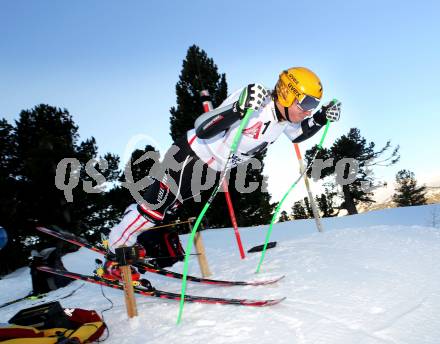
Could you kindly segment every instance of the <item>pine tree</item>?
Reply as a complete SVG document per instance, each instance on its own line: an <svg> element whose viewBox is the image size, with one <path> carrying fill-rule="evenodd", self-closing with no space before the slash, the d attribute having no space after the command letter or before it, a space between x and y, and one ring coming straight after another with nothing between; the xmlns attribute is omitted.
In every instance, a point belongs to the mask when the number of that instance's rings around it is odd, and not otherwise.
<svg viewBox="0 0 440 344"><path fill-rule="evenodd" d="M137 149L132 152L130 159L126 164L123 172L119 177L119 181L123 184L116 187L109 191L107 196L108 202L115 219L120 219L127 206L135 202L133 197L130 192L129 188L124 185L123 183L131 181L135 183L148 176L151 168L155 162L160 160L160 152L150 145L146 145L143 150ZM151 157L147 159L143 158Z"/></svg>
<svg viewBox="0 0 440 344"><path fill-rule="evenodd" d="M17 210L16 207L17 192L19 188L19 181L14 178L17 174L17 172L19 161L17 154L16 135L15 128L4 119L0 119L0 188L1 192L0 197L0 218L2 222L1 225L5 226L13 222L13 217Z"/></svg>
<svg viewBox="0 0 440 344"><path fill-rule="evenodd" d="M287 212L284 210L282 211L281 211L278 221L279 222L285 222L290 220L290 219Z"/></svg>
<svg viewBox="0 0 440 344"><path fill-rule="evenodd" d="M207 53L194 44L188 50L176 88L177 102L177 107L172 107L170 111L171 115L170 122L171 126L170 131L171 137L175 140L194 127L194 122L204 111L200 95L200 91L207 89L211 95L214 108L219 106L227 95L227 87L225 74L219 74L218 69L212 58L208 58ZM271 219L275 204L270 204L270 194L262 190L267 182L267 178L261 174L261 170L249 170L245 182L256 182L263 187L251 193L241 194L235 188L236 169L232 169L229 181L229 190L239 225L244 226L266 223ZM231 226L226 202L223 195L219 193L210 207L216 211L207 212L206 219L209 226ZM193 216L197 216L210 196L211 190L202 193L200 202L186 201L180 211L179 216L183 219ZM257 157L263 166L264 152Z"/></svg>
<svg viewBox="0 0 440 344"><path fill-rule="evenodd" d="M160 152L156 150L152 145L146 145L143 150L137 149L133 151L129 162L127 162L127 165L130 165L131 174L134 182L138 181L149 175L149 171L156 162L160 160ZM123 180L126 181L126 177L124 174ZM145 157L151 157L151 158L145 159ZM152 157L154 156L154 160Z"/></svg>
<svg viewBox="0 0 440 344"><path fill-rule="evenodd" d="M320 178L323 179L331 176L346 180L355 175L354 181L349 184L338 185L342 192L343 200L339 209L346 209L349 214L357 214L356 204L362 203L373 203L372 192L376 180L373 174L372 168L376 166L390 166L396 163L400 157L398 153L399 145L386 158L380 158L392 147L389 140L384 147L376 151L374 142L367 143L367 140L361 136L360 130L356 128L351 128L347 135L343 135L335 141L331 148L327 149L321 149L316 158L326 160L332 158L334 162L332 166L324 168L321 172ZM357 163L357 172L353 165L346 164L340 176L335 174L337 163L348 158ZM306 159L309 164L316 151L316 146L306 152ZM310 177L313 169L310 169L307 173Z"/></svg>
<svg viewBox="0 0 440 344"><path fill-rule="evenodd" d="M328 188L325 188L325 193L315 197L316 201L317 204L321 212L321 216L324 217L332 217L337 215L337 212L335 215L334 202L334 198L337 194L334 192L330 192Z"/></svg>
<svg viewBox="0 0 440 344"><path fill-rule="evenodd" d="M270 222L277 203L270 203L270 193L262 190L267 190L267 177L260 172L264 169L264 162L265 152L256 155L256 159L260 161L262 168L257 170L248 168L246 174L245 187L248 187L250 183L255 183L259 185L258 189L250 193L240 193L236 188L237 168L231 170L229 182L229 190L235 211L237 221L240 226L251 226ZM230 227L230 218L225 199L220 192L213 202L213 207L217 210L211 213L210 217L211 225Z"/></svg>
<svg viewBox="0 0 440 344"><path fill-rule="evenodd" d="M302 202L303 201L296 201L293 206L292 209L292 217L295 219L307 219L308 217L306 213L306 211Z"/></svg>
<svg viewBox="0 0 440 344"><path fill-rule="evenodd" d="M19 160L17 155L16 136L15 128L4 119L0 119L0 124L0 214L1 226L7 230L9 238L7 246L0 251L0 276L7 273L24 262L22 257L16 253L21 251L21 242L24 238L22 228L12 226L19 218L19 208L20 202L18 197L23 181L15 178L17 171Z"/></svg>
<svg viewBox="0 0 440 344"><path fill-rule="evenodd" d="M18 173L26 182L25 192L20 195L20 199L26 206L21 211L26 219L33 219L45 224L54 223L64 227L72 226L71 206L67 205L62 191L56 188L54 181L58 162L66 157L76 157L75 144L78 139L78 129L67 110L55 108L48 105L41 104L30 110L22 111L16 124L16 139L18 155L21 162Z"/></svg>
<svg viewBox="0 0 440 344"><path fill-rule="evenodd" d="M227 96L227 86L225 74L219 74L217 65L214 63L213 59L208 57L206 52L201 49L196 45L192 45L187 52L186 58L183 62L182 69L177 85L176 83L177 106L170 109L171 116L170 121L170 134L173 140L185 135L188 130L194 127L195 120L204 112L200 92L203 90L208 90L212 98L213 107L217 107Z"/></svg>
<svg viewBox="0 0 440 344"><path fill-rule="evenodd" d="M308 197L304 197L303 200L305 207L307 218L314 218L314 216L312 208Z"/></svg>
<svg viewBox="0 0 440 344"><path fill-rule="evenodd" d="M41 104L30 110L22 110L14 126L10 125L4 120L0 121L0 152L2 156L0 167L0 184L5 183L6 187L0 194L0 204L7 205L0 210L2 221L9 234L10 244L0 252L0 271L6 271L27 263L28 254L31 248L41 249L52 240L44 236L37 237L35 229L36 223L43 225L57 225L71 231L90 235L101 228L108 220L106 206L105 193L85 193L82 188L83 182L88 181L98 188L104 188L106 183L115 181L119 173L117 169L119 158L110 154L105 155L109 168L101 172L107 182L97 182L86 174L85 167L91 158L98 158L96 142L93 137L78 144L78 128L67 110ZM58 189L54 183L58 164L65 157L75 158L80 162L81 168L78 185L73 191L73 203L67 202L63 191Z"/></svg>
<svg viewBox="0 0 440 344"><path fill-rule="evenodd" d="M417 187L417 182L415 178L415 174L412 172L404 169L399 171L396 175L396 179L397 187L395 194L393 196L393 201L399 206L406 206L421 205L426 204L427 201L425 196L426 194L426 186Z"/></svg>

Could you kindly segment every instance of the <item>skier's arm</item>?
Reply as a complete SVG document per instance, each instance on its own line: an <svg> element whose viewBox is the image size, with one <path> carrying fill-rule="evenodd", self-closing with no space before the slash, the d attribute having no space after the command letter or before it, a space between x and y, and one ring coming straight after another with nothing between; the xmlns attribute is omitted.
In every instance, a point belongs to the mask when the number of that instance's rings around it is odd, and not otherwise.
<svg viewBox="0 0 440 344"><path fill-rule="evenodd" d="M233 103L224 107L213 110L202 115L196 120L195 125L196 134L198 138L204 139L208 139L228 129L236 122L241 119L241 113L233 106L237 103Z"/></svg>
<svg viewBox="0 0 440 344"><path fill-rule="evenodd" d="M306 140L311 137L319 131L322 127L322 125L316 123L313 117L311 118L305 119L301 122L301 126L302 132L299 136L295 137L292 141L294 143L299 143Z"/></svg>
<svg viewBox="0 0 440 344"><path fill-rule="evenodd" d="M341 103L338 101L332 101L327 104L322 106L311 118L306 119L301 122L301 127L302 133L296 137L292 140L295 144L303 141L311 137L319 131L327 122L329 119L331 122L338 121L340 117L340 113Z"/></svg>
<svg viewBox="0 0 440 344"><path fill-rule="evenodd" d="M233 103L224 107L211 111L199 117L195 123L196 136L203 139L208 139L228 129L236 122L243 118L248 109L257 110L259 109L268 93L264 86L257 84L250 84L241 91L239 99Z"/></svg>

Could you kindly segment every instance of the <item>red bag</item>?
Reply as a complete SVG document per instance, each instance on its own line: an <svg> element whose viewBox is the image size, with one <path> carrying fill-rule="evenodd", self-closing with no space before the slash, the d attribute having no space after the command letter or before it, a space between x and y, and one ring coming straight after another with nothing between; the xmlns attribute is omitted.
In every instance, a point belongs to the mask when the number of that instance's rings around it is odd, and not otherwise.
<svg viewBox="0 0 440 344"><path fill-rule="evenodd" d="M0 342L13 339L15 343L29 344L34 342L31 338L39 338L37 343L58 343L57 340L69 342L87 343L95 341L102 335L106 327L100 316L93 310L88 310L76 308L62 308L59 302L52 302L19 311L16 315L9 320L10 326L6 327L0 327ZM41 338L42 337L47 338L47 341Z"/></svg>

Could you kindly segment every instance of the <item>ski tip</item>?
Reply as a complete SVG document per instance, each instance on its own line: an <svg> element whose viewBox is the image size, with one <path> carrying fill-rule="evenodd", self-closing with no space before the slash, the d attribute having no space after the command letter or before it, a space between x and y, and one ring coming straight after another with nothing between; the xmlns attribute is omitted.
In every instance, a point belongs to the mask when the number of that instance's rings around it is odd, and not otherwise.
<svg viewBox="0 0 440 344"><path fill-rule="evenodd" d="M284 276L286 275L282 275L282 276L269 280L267 284L270 284L278 282L286 277Z"/></svg>
<svg viewBox="0 0 440 344"><path fill-rule="evenodd" d="M285 300L286 298L287 300L287 297L284 297L280 298L278 303L279 303Z"/></svg>
<svg viewBox="0 0 440 344"><path fill-rule="evenodd" d="M269 301L267 305L267 306L276 305L280 303L286 299L286 297L283 297L281 298Z"/></svg>
<svg viewBox="0 0 440 344"><path fill-rule="evenodd" d="M286 297L282 297L282 298L270 300L265 300L264 302L256 304L259 305L257 306L264 307L276 305L280 303L286 299Z"/></svg>
<svg viewBox="0 0 440 344"><path fill-rule="evenodd" d="M281 276L276 278L260 281L256 281L250 284L255 286L264 285L268 285L276 283L285 278L285 275L283 275Z"/></svg>

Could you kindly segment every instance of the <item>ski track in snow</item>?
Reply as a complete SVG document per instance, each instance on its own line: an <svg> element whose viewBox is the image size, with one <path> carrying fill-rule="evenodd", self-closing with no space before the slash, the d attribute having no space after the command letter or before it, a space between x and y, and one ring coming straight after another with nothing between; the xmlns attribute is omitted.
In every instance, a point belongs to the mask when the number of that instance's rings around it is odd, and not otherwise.
<svg viewBox="0 0 440 344"><path fill-rule="evenodd" d="M375 344L424 344L439 343L440 333L440 230L428 227L397 225L362 226L362 220L342 228L336 228L339 218L326 223L326 233L315 233L312 221L289 222L275 225L272 240L278 240L277 248L268 250L260 275L255 272L260 254L249 254L245 260L240 260L233 233L229 230L214 230L203 232L213 279L249 280L274 277L285 274L286 278L274 285L255 287L218 287L187 283L187 294L217 297L276 298L288 296L280 305L262 308L193 304L185 303L182 325L176 326L179 302L137 296L139 317L128 320L121 291L104 288L102 290L114 303L112 310L104 312L104 318L110 329L110 336L106 343L196 344L207 343L246 343L257 342L262 344L307 343L319 344L346 343ZM85 284L79 291L69 298L60 301L64 307L77 307L102 311L111 306L101 293L101 286ZM23 268L0 280L0 303L25 295L31 288L28 268ZM5 322L20 309L43 302L59 299L84 282L76 281L66 287L52 292L42 301L27 301L0 309L0 323ZM97 254L82 248L78 252L62 257L67 269L82 273L91 273ZM240 229L243 241L248 248L263 242L267 227ZM181 282L149 273L148 277L154 286L167 291L180 292ZM189 274L199 275L196 259L191 259ZM429 213L429 207L412 207L422 214ZM174 265L173 270L182 272L183 263ZM396 210L388 210L390 217L397 214ZM351 216L353 223L358 216ZM331 223L336 225L329 229Z"/></svg>

